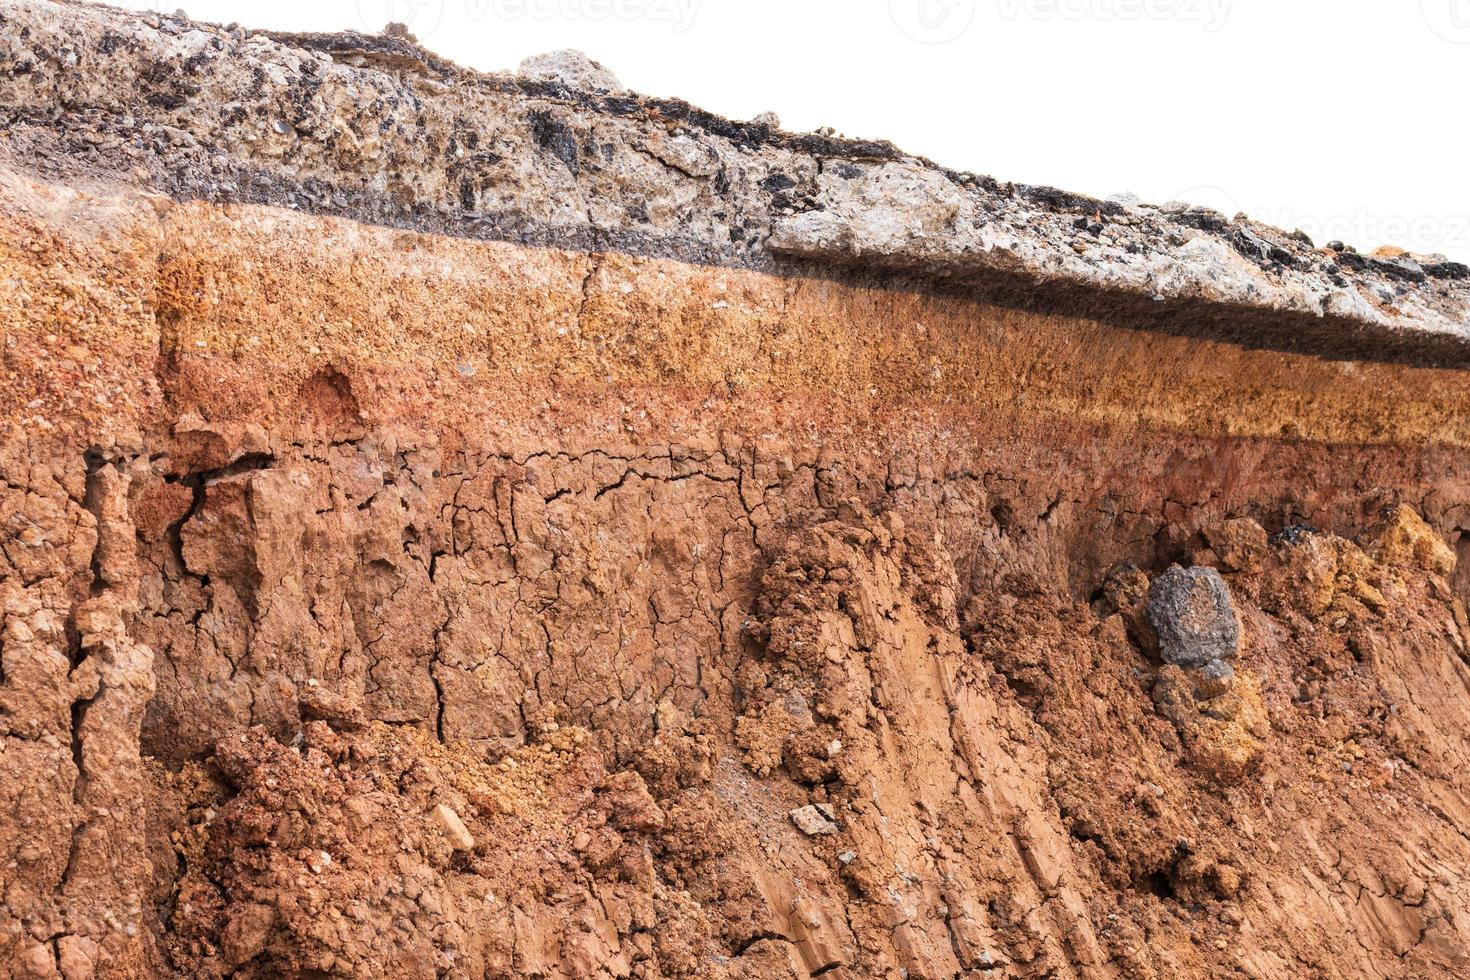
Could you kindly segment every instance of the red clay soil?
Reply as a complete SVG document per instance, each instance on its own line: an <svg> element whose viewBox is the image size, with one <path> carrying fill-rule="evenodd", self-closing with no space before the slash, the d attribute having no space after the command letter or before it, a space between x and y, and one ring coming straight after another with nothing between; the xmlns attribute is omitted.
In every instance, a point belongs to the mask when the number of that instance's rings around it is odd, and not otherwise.
<svg viewBox="0 0 1470 980"><path fill-rule="evenodd" d="M1470 491L1470 386L1460 370L1249 348L845 273L822 276L466 239L240 203L190 203L124 183L43 177L10 160L0 179L0 977L81 978L1457 977L1470 975ZM1165 660L1149 609L1152 584L1173 565L1219 571L1240 653L1223 675Z"/></svg>

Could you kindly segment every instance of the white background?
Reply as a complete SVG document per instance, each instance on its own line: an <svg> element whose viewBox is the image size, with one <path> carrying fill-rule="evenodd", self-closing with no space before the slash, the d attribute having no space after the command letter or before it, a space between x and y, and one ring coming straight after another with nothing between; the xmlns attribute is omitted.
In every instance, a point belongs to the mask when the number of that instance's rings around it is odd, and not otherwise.
<svg viewBox="0 0 1470 980"><path fill-rule="evenodd" d="M774 110L789 130L830 126L847 135L890 139L905 150L958 169L1104 196L1128 190L1149 202L1185 200L1307 231L1320 243L1339 238L1366 250L1388 243L1470 262L1470 0L184 0L186 13L198 19L286 30L378 30L390 20L405 22L427 47L467 67L510 70L529 54L566 47L581 48L641 93L679 97L737 120ZM121 6L173 12L182 0L131 0Z"/></svg>

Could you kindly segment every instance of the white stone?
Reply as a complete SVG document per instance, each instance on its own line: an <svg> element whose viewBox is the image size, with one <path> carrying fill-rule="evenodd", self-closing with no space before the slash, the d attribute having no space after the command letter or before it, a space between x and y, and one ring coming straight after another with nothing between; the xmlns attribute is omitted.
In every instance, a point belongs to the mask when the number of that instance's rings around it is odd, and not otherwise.
<svg viewBox="0 0 1470 980"><path fill-rule="evenodd" d="M791 810L789 816L798 829L809 836L816 836L836 834L839 828L834 821L834 815L830 806L825 804L815 804Z"/></svg>
<svg viewBox="0 0 1470 980"><path fill-rule="evenodd" d="M434 817L456 851L469 851L475 847L475 841L460 817L455 810L442 803L437 805L434 810Z"/></svg>
<svg viewBox="0 0 1470 980"><path fill-rule="evenodd" d="M518 70L523 77L538 81L554 81L573 89L616 93L624 91L620 81L609 70L580 51L567 49L531 56L520 63Z"/></svg>

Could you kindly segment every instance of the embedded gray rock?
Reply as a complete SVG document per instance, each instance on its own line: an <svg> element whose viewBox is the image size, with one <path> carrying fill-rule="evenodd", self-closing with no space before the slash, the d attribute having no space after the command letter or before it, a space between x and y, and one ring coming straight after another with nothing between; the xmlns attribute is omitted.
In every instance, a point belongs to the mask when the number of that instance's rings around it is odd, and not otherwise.
<svg viewBox="0 0 1470 980"><path fill-rule="evenodd" d="M1168 663L1187 668L1198 668L1235 659L1239 649L1239 623L1226 582L1215 569L1204 567L1185 569L1175 565L1156 578L1150 586L1147 607L1148 618L1158 637L1161 656Z"/></svg>

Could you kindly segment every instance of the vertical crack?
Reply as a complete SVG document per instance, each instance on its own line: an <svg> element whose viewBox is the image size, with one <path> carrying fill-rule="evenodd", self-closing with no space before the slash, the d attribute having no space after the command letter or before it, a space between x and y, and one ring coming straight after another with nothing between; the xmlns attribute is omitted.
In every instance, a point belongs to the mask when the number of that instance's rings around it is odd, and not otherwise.
<svg viewBox="0 0 1470 980"><path fill-rule="evenodd" d="M85 812L85 802L89 781L85 761L85 747L82 733L86 723L87 712L103 697L105 685L100 682L96 693L89 697L75 701L71 707L71 753L76 771L72 795L74 804L82 813L72 832L67 863L58 886L59 893L64 894L73 876L83 837L90 824Z"/></svg>
<svg viewBox="0 0 1470 980"><path fill-rule="evenodd" d="M445 692L440 673L443 666L442 655L442 636L453 621L454 615L445 599L445 620L435 631L433 638L433 651L429 666L429 676L435 690L436 705L435 710L435 733L437 739L442 745L445 741L445 724L446 702Z"/></svg>
<svg viewBox="0 0 1470 980"><path fill-rule="evenodd" d="M181 574L186 575L193 574L189 570L185 561L183 551L182 530L198 513L205 501L205 488L202 480L196 482L185 480L186 485L191 486L192 498L189 506L180 518L167 526L165 536L170 552L176 561Z"/></svg>
<svg viewBox="0 0 1470 980"><path fill-rule="evenodd" d="M436 694L436 711L435 726L436 738L442 745L445 741L444 727L445 709L445 694L442 683L435 669L431 669L430 674ZM439 667L437 656L433 667Z"/></svg>
<svg viewBox="0 0 1470 980"><path fill-rule="evenodd" d="M73 803L81 813L72 833L67 863L57 887L63 895L74 873L82 837L90 824L84 812L88 783L83 732L88 711L102 696L104 687L101 681L91 696L75 700L70 707L70 752L76 772L72 792ZM91 580L88 594L94 599L106 592L109 585L103 567L104 540L107 533L104 496L106 490L104 472L112 463L99 448L93 447L83 455L86 471L83 507L94 516L96 538L90 560ZM69 659L73 675L88 658L86 639L79 633L69 641Z"/></svg>
<svg viewBox="0 0 1470 980"><path fill-rule="evenodd" d="M578 334L580 337L585 314L589 303L592 280L598 274L604 263L606 257L599 253L592 256L588 269L581 283L580 290L580 300L575 321Z"/></svg>
<svg viewBox="0 0 1470 980"><path fill-rule="evenodd" d="M102 558L104 527L103 502L103 470L111 463L95 446L84 454L86 473L83 506L94 516L97 536L90 560L90 568L92 575L89 593L93 598L101 595L107 587L102 566ZM73 667L81 660L74 659Z"/></svg>

